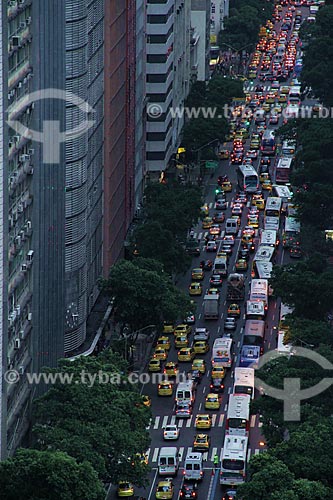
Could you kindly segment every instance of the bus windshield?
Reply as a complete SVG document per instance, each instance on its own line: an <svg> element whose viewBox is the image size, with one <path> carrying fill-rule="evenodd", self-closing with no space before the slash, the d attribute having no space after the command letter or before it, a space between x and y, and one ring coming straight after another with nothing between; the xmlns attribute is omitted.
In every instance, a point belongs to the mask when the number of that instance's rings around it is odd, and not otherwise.
<svg viewBox="0 0 333 500"><path fill-rule="evenodd" d="M279 217L281 212L282 204L282 199L278 197L268 197L266 201L265 210L264 215L265 213L265 217Z"/></svg>
<svg viewBox="0 0 333 500"><path fill-rule="evenodd" d="M263 135L261 146L262 155L274 155L275 153L276 145L275 136L273 131L269 130L270 131L265 131Z"/></svg>
<svg viewBox="0 0 333 500"><path fill-rule="evenodd" d="M222 468L227 470L234 471L243 470L245 465L243 460L231 459L224 459L222 462Z"/></svg>
<svg viewBox="0 0 333 500"><path fill-rule="evenodd" d="M255 169L250 165L239 165L237 173L238 185L240 189L250 193L254 193L258 191L259 187L259 180L258 175Z"/></svg>

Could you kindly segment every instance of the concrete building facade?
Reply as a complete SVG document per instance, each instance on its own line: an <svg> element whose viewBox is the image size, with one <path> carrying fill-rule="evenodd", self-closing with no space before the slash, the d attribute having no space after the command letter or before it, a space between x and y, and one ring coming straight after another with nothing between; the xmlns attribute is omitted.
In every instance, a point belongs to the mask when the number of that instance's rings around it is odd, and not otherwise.
<svg viewBox="0 0 333 500"><path fill-rule="evenodd" d="M228 17L229 13L229 0L211 0L211 20L210 37L210 41L212 45L217 45L217 38L219 33L223 28L224 17Z"/></svg>
<svg viewBox="0 0 333 500"><path fill-rule="evenodd" d="M211 4L210 0L191 0L191 38L190 42L191 50L191 78L192 82L197 80L200 81L206 81L209 77L209 61L210 39L210 14Z"/></svg>

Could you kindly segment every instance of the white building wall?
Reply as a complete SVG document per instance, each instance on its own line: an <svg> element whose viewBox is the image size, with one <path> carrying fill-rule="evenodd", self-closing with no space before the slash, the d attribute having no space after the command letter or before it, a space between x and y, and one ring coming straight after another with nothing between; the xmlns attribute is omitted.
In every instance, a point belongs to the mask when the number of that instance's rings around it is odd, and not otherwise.
<svg viewBox="0 0 333 500"><path fill-rule="evenodd" d="M211 0L211 20L210 41L212 45L217 44L217 38L219 33L223 28L223 23L224 17L228 17L229 13L229 0Z"/></svg>

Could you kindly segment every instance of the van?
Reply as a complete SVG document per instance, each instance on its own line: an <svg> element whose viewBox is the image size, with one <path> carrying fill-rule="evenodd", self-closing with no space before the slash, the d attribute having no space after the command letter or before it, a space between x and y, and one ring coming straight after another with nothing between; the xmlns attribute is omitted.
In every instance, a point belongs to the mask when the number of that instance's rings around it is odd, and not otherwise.
<svg viewBox="0 0 333 500"><path fill-rule="evenodd" d="M193 403L195 399L195 394L194 385L192 380L189 380L185 382L180 382L177 387L176 394L176 403L181 402Z"/></svg>
<svg viewBox="0 0 333 500"><path fill-rule="evenodd" d="M159 454L158 463L158 471L159 475L164 476L175 476L178 472L180 459L180 455L177 447L162 447Z"/></svg>
<svg viewBox="0 0 333 500"><path fill-rule="evenodd" d="M235 219L230 218L226 220L225 231L226 234L237 234L239 229L238 228L238 224L236 219Z"/></svg>
<svg viewBox="0 0 333 500"><path fill-rule="evenodd" d="M263 109L259 109L254 112L255 119L255 124L258 124L266 122L266 114L264 110Z"/></svg>
<svg viewBox="0 0 333 500"><path fill-rule="evenodd" d="M218 274L223 276L227 276L227 270L228 264L227 257L219 257L215 259L214 263L213 274Z"/></svg>
<svg viewBox="0 0 333 500"><path fill-rule="evenodd" d="M201 452L193 452L189 450L186 457L184 465L184 480L194 480L198 481L203 479L204 472L203 467L203 456Z"/></svg>

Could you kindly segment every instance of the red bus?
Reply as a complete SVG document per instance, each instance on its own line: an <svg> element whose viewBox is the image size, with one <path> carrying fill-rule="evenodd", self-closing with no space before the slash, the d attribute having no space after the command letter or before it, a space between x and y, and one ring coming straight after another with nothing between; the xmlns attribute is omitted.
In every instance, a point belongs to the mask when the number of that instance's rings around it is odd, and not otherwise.
<svg viewBox="0 0 333 500"><path fill-rule="evenodd" d="M284 184L289 183L290 172L291 170L292 158L285 157L281 157L278 162L276 169L275 176L275 182L277 183Z"/></svg>

